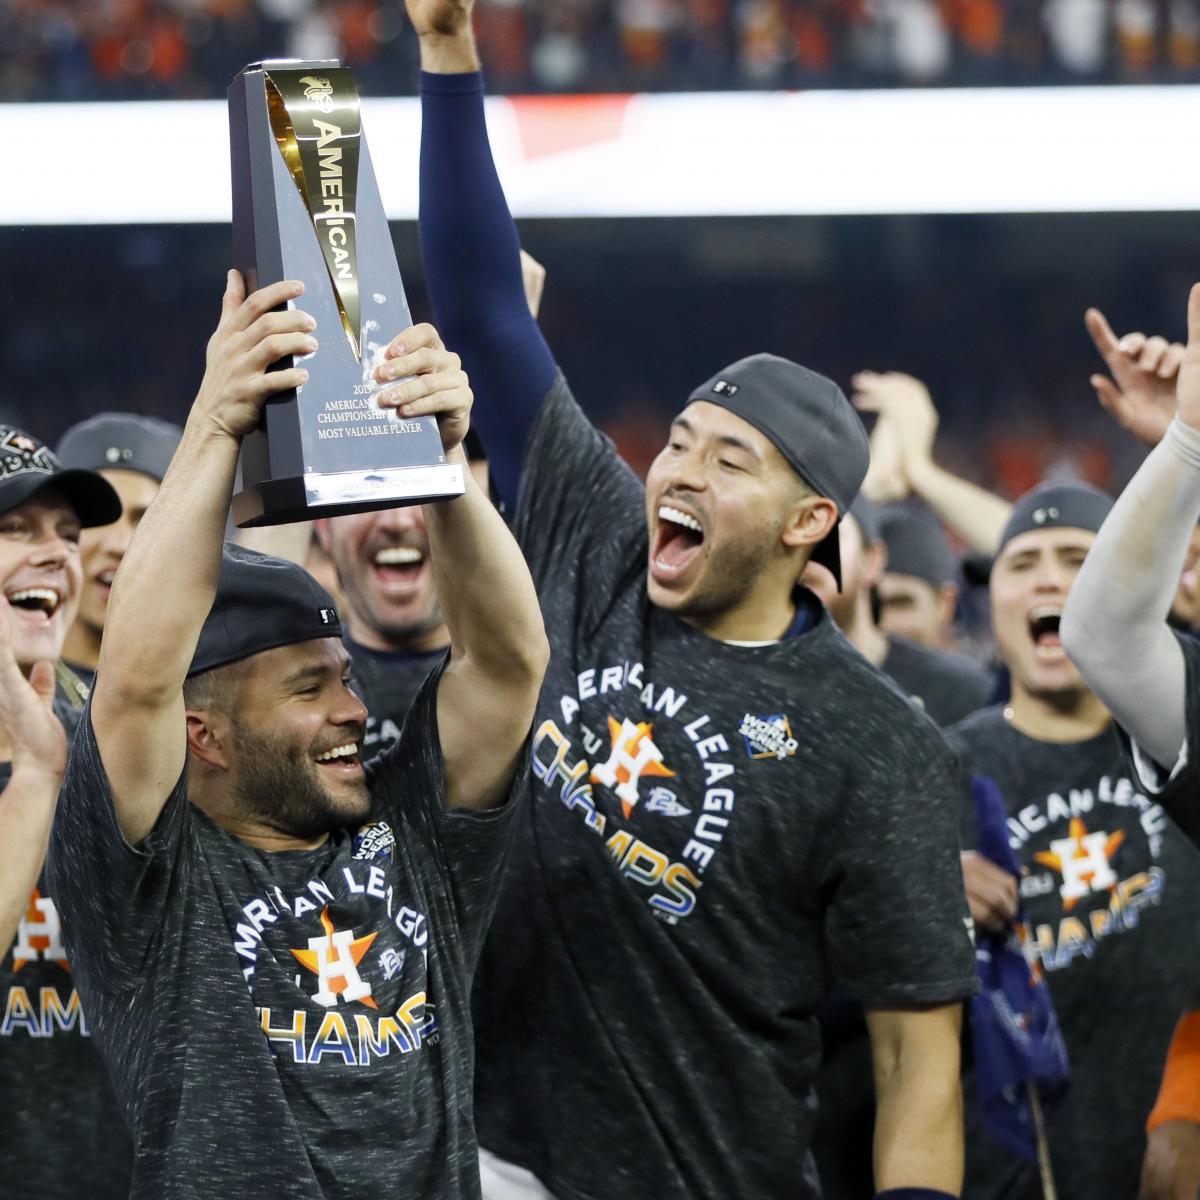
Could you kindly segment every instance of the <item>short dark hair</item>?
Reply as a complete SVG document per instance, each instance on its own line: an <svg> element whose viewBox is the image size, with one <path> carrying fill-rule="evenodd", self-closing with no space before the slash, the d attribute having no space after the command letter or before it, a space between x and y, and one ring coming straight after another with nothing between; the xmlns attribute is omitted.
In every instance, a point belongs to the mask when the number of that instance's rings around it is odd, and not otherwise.
<svg viewBox="0 0 1200 1200"><path fill-rule="evenodd" d="M232 715L237 685L241 674L242 660L189 676L184 682L183 693L186 710L218 711Z"/></svg>

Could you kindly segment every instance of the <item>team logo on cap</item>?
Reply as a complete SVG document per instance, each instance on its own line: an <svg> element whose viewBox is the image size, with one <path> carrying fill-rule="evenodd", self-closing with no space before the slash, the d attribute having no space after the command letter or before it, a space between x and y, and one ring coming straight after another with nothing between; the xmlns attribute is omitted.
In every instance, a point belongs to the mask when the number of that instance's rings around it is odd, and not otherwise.
<svg viewBox="0 0 1200 1200"><path fill-rule="evenodd" d="M321 608L319 611L320 618L323 625L336 625L338 621L338 615L336 609L328 608Z"/></svg>
<svg viewBox="0 0 1200 1200"><path fill-rule="evenodd" d="M1051 521L1057 521L1060 517L1060 512L1058 508L1054 506L1035 509L1032 514L1032 519L1035 524L1040 525L1044 525Z"/></svg>
<svg viewBox="0 0 1200 1200"><path fill-rule="evenodd" d="M0 475L10 476L31 470L46 474L54 474L59 468L59 464L47 447L43 446L19 431L0 426Z"/></svg>
<svg viewBox="0 0 1200 1200"><path fill-rule="evenodd" d="M713 385L712 390L714 394L732 397L738 392L740 386L722 379L716 381Z"/></svg>

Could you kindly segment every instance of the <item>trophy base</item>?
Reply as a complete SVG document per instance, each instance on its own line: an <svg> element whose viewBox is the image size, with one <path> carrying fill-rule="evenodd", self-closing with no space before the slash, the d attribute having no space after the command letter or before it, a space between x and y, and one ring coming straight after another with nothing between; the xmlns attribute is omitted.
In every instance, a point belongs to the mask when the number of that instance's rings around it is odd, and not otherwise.
<svg viewBox="0 0 1200 1200"><path fill-rule="evenodd" d="M405 506L454 498L465 493L463 467L459 462L421 466L323 474L314 474L263 480L245 488L232 498L233 522L240 528L268 526Z"/></svg>

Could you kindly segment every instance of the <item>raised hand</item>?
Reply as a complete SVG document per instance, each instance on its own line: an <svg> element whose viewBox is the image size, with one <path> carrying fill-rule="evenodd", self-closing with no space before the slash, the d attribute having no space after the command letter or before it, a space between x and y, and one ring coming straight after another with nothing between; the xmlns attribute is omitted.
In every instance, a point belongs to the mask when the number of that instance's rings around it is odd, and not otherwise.
<svg viewBox="0 0 1200 1200"><path fill-rule="evenodd" d="M405 0L405 6L412 24L419 36L454 36L469 28L474 0Z"/></svg>
<svg viewBox="0 0 1200 1200"><path fill-rule="evenodd" d="M897 372L879 373L864 371L853 376L852 382L856 391L852 399L859 410L878 414L881 420L890 421L899 445L899 453L904 472L910 484L914 484L922 469L932 464L933 447L938 427L938 415L926 386L916 378Z"/></svg>
<svg viewBox="0 0 1200 1200"><path fill-rule="evenodd" d="M885 414L877 418L871 433L869 447L870 454L868 470L861 488L862 493L871 501L877 504L886 504L901 500L909 494L910 486L904 468L899 432L893 419Z"/></svg>
<svg viewBox="0 0 1200 1200"><path fill-rule="evenodd" d="M1112 414L1119 424L1141 441L1153 447L1164 435L1176 408L1176 380L1184 355L1184 347L1158 336L1148 337L1141 333L1130 333L1118 339L1103 314L1092 307L1085 315L1085 325L1096 347L1109 369L1112 378L1097 373L1089 378L1102 406Z"/></svg>
<svg viewBox="0 0 1200 1200"><path fill-rule="evenodd" d="M308 371L298 366L271 372L270 366L287 355L307 356L317 349L314 318L295 308L272 311L302 295L303 283L287 280L264 288L247 297L241 273L230 271L222 304L220 321L207 346L205 374L193 408L193 417L208 420L218 431L241 439L257 426L267 398L274 393L301 386L308 378Z"/></svg>
<svg viewBox="0 0 1200 1200"><path fill-rule="evenodd" d="M9 602L0 594L0 725L9 738L13 759L13 772L45 774L59 781L65 772L67 760L67 739L62 726L54 712L55 678L53 665L48 661L36 662L27 680L17 664L12 643L12 628Z"/></svg>
<svg viewBox="0 0 1200 1200"><path fill-rule="evenodd" d="M1187 315L1188 340L1178 372L1177 393L1177 409L1180 419L1193 429L1200 430L1200 283L1192 286L1189 297Z"/></svg>
<svg viewBox="0 0 1200 1200"><path fill-rule="evenodd" d="M386 384L401 381L380 391L377 398L381 407L394 408L400 417L435 416L444 447L448 453L459 445L467 433L473 396L466 373L462 370L459 356L447 350L436 330L426 323L410 327L395 338L384 353L386 361L374 370L376 381Z"/></svg>

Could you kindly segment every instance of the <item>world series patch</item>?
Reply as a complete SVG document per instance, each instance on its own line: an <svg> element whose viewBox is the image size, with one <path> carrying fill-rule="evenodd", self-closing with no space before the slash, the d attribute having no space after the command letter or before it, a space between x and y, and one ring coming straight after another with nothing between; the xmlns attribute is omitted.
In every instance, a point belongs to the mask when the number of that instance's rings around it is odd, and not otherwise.
<svg viewBox="0 0 1200 1200"><path fill-rule="evenodd" d="M758 716L745 714L739 727L739 733L743 736L748 756L753 759L775 758L779 760L795 755L799 742L794 738L787 715L781 714Z"/></svg>

